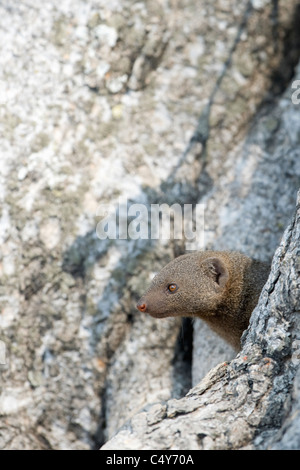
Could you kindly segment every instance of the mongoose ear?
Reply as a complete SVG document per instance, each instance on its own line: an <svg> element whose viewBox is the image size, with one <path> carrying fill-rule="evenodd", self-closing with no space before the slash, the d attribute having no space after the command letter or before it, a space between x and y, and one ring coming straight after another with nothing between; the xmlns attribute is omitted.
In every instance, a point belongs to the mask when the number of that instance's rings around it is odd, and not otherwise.
<svg viewBox="0 0 300 470"><path fill-rule="evenodd" d="M211 257L213 258L208 258L202 263L207 266L208 270L208 274L221 288L225 287L226 284L229 278L229 273L224 262L219 258L215 258Z"/></svg>

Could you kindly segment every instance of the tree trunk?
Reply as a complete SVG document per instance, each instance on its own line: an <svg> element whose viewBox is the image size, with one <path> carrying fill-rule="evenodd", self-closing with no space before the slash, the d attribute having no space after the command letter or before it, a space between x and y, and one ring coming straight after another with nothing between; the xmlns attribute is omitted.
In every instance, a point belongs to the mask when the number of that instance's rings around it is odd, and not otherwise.
<svg viewBox="0 0 300 470"><path fill-rule="evenodd" d="M181 419L175 406L188 404L191 416L212 411L213 404L202 409L201 397L215 393L226 382L228 401L217 418L230 421L229 403L234 403L230 433L222 422L216 432L224 431L224 447L259 446L259 438L275 442L274 429L278 429L278 444L294 429L287 415L299 398L298 378L293 376L297 361L292 333L286 334L278 313L264 325L271 341L263 345L259 324L253 329L256 313L244 347L245 354L211 372L202 383L203 394L181 398L215 366L236 357L232 350L198 321L193 323L176 319L155 320L136 311L135 304L154 273L174 257L191 248L183 240L99 239L96 230L104 203L117 208L120 202L151 204L203 204L205 218L204 237L193 249L237 249L252 257L271 261L293 211L300 178L300 123L297 84L300 79L299 1L250 0L173 0L169 2L155 0L99 2L95 0L26 0L26 2L0 2L0 38L3 42L0 65L0 449L97 449L111 438L128 419L144 426L141 415L161 427ZM223 446L213 427L193 434L188 447ZM282 273L274 287L263 315L267 316L283 278ZM273 269L280 260L280 272L288 274L288 265L275 255ZM155 402L151 417L137 412ZM133 429L138 446L142 446L143 433ZM283 317L292 304L292 295L280 312ZM167 431L159 444L171 447ZM253 409L246 404L258 399L258 407ZM296 272L290 264L290 274L296 280ZM280 354L269 349L283 347ZM277 422L271 422L277 408Z"/></svg>
<svg viewBox="0 0 300 470"><path fill-rule="evenodd" d="M299 383L300 377L300 316L300 286L299 282L300 266L300 193L299 191L296 213L284 234L281 243L274 256L270 276L263 290L258 304L252 315L249 327L243 335L243 347L237 357L230 362L224 362L212 369L202 381L188 392L184 398L155 404L147 411L142 411L133 417L127 425L102 447L103 450L116 449L174 449L178 450L195 449L300 449Z"/></svg>

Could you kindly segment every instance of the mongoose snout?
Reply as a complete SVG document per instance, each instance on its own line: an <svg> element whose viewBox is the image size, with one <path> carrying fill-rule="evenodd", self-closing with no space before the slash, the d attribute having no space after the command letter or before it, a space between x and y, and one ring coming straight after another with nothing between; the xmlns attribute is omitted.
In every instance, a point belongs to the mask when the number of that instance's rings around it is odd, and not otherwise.
<svg viewBox="0 0 300 470"><path fill-rule="evenodd" d="M252 259L238 252L220 251L203 251L180 256L169 263L155 276L149 288L138 302L137 309L156 318L161 318L173 316L192 317L199 317L208 323L210 327L220 335L236 349L240 349L240 339L243 332L248 326L251 314L256 305L263 286L267 279L270 268L268 263Z"/></svg>
<svg viewBox="0 0 300 470"><path fill-rule="evenodd" d="M142 312L146 312L147 311L147 307L145 303L140 304L139 302L136 307L138 307L136 308Z"/></svg>

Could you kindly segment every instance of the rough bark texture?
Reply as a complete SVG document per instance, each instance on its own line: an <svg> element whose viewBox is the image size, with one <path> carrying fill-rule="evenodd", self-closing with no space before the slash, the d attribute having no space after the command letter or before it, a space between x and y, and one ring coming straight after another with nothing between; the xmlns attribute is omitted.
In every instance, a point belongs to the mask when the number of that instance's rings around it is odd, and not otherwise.
<svg viewBox="0 0 300 470"><path fill-rule="evenodd" d="M102 447L105 449L236 449L300 449L299 383L300 339L300 191L296 215L286 230L280 245L274 256L270 275L261 295L258 305L252 315L249 327L243 336L243 348L236 358L229 363L221 363L209 372L207 376L182 399L155 404L147 411L143 411L134 416L120 432Z"/></svg>
<svg viewBox="0 0 300 470"><path fill-rule="evenodd" d="M186 248L184 243L141 240L98 240L96 233L98 205L105 203L118 204L119 199L143 203L200 203L205 205L205 248L238 249L248 255L270 260L293 213L300 175L300 130L299 107L291 101L293 80L300 79L299 2L267 0L159 1L29 0L17 2L8 0L0 5L0 250L0 340L5 344L6 362L0 365L0 449L97 449L144 406L158 402L154 418L163 426L160 402L183 397L192 384L196 385L211 367L232 358L232 351L217 338L205 332L203 324L147 318L136 311L135 304L153 273ZM258 345L254 347L253 359L237 360L205 379L211 389L230 376L238 378L240 363L254 376L263 367L266 375L257 393L266 386L266 398L273 388L273 376L288 378L271 355L269 368ZM270 421L249 424L240 410L242 435L237 431L233 448L246 445L248 434L254 437L253 429L265 429L265 443ZM297 413L299 397L299 378L293 382L290 371L290 404ZM222 443L203 431L198 438L194 436L189 447ZM282 414L283 436L276 446L294 430L294 423ZM265 398L260 416L267 416ZM195 414L201 398L195 397ZM142 436L134 431L139 446Z"/></svg>
<svg viewBox="0 0 300 470"><path fill-rule="evenodd" d="M291 100L291 92L289 86L286 91L274 106L266 105L258 115L246 138L239 149L233 152L231 166L226 175L226 181L222 180L216 184L207 201L205 211L207 226L207 245L215 249L236 249L261 260L271 260L281 235L284 214L291 214L293 209L297 185L299 185L299 107L294 105ZM233 357L233 353L226 344L217 340L220 350L220 356L216 355L216 341L214 336L200 320L195 326L194 345L193 384L197 383L210 368L220 362L221 356L225 360ZM269 125L271 121L276 125L269 134ZM291 128L293 133L297 128L298 137L291 135ZM295 76L300 78L300 64ZM213 239L209 240L210 233L214 234ZM215 214L219 215L216 223Z"/></svg>

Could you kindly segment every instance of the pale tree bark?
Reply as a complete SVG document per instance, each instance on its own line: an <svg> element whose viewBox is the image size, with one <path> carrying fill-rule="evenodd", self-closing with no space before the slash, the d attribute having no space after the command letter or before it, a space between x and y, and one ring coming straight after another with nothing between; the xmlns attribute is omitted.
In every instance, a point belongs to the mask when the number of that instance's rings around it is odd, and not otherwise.
<svg viewBox="0 0 300 470"><path fill-rule="evenodd" d="M300 381L300 277L300 191L295 215L285 231L280 244L274 256L269 278L262 292L257 306L252 315L249 327L242 337L243 347L239 354L229 363L221 363L209 372L206 377L183 398L155 404L147 411L142 411L131 419L102 449L243 449L300 449L299 385Z"/></svg>
<svg viewBox="0 0 300 470"><path fill-rule="evenodd" d="M252 257L270 261L293 212L300 175L300 130L299 105L291 100L293 81L300 80L299 0L191 0L169 1L28 0L0 2L0 113L0 346L0 408L0 449L97 449L111 438L129 418L142 425L137 413L147 405L184 397L217 364L233 359L232 353L219 339L203 330L200 320L192 324L171 318L161 322L139 313L134 306L155 272L186 249L183 242L146 240L100 240L96 234L99 207L106 203L117 207L120 199L131 203L205 204L206 249L236 249ZM253 373L260 356L254 347L254 357L219 369L223 384L229 372L233 378L239 363ZM152 420L163 426L165 410L159 404ZM214 443L213 429L206 438L202 430L197 440ZM216 372L205 382L218 384ZM247 422L241 426L248 434Z"/></svg>

